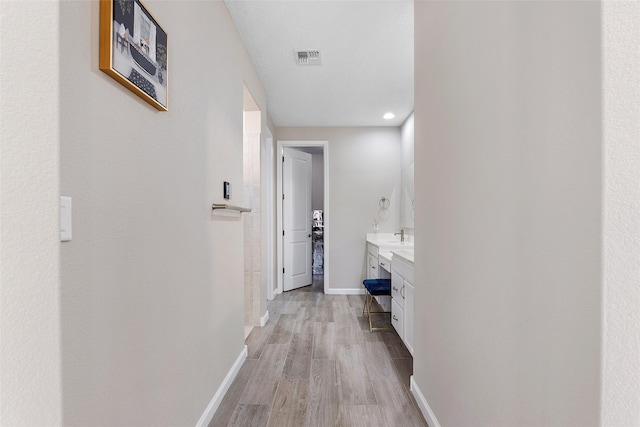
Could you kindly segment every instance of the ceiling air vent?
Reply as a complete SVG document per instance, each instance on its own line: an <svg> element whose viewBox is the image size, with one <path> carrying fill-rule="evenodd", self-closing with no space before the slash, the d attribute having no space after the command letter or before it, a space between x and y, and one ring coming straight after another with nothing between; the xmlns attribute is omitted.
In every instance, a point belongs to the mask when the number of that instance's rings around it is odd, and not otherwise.
<svg viewBox="0 0 640 427"><path fill-rule="evenodd" d="M299 65L321 65L320 50L295 50L296 58L296 63Z"/></svg>

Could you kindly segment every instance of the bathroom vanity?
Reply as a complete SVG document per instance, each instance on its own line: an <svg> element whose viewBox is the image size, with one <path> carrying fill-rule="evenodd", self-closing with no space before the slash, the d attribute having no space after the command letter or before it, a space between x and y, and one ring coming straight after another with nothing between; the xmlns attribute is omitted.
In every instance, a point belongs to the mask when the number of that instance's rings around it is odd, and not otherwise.
<svg viewBox="0 0 640 427"><path fill-rule="evenodd" d="M367 266L366 279L387 279L391 278L393 283L392 270L392 261L393 251L407 250L413 253L413 242L405 240L403 243L399 236L392 233L371 233L367 235ZM392 306L393 288L391 298L386 296L380 296L376 297L377 302L387 311L393 311ZM394 323L394 327L398 330L398 328ZM401 337L403 335L398 331Z"/></svg>
<svg viewBox="0 0 640 427"><path fill-rule="evenodd" d="M413 250L402 249L398 250L392 250L391 271L391 294L392 300L391 317L393 326L409 351L413 355L414 321L414 254Z"/></svg>

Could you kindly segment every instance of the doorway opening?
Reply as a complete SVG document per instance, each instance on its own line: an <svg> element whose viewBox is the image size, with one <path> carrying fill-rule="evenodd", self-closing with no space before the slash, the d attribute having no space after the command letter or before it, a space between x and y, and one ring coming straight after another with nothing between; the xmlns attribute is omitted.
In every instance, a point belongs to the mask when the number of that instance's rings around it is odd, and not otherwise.
<svg viewBox="0 0 640 427"><path fill-rule="evenodd" d="M243 196L245 206L251 207L251 212L245 214L243 220L244 242L244 315L245 337L249 334L252 328L261 324L262 302L262 258L261 254L262 250L261 197L261 130L262 114L251 94L245 86L243 96Z"/></svg>
<svg viewBox="0 0 640 427"><path fill-rule="evenodd" d="M311 278L307 284L321 287L325 293L330 289L329 276L330 269L329 256L329 225L330 221L329 204L328 141L290 141L278 140L277 145L277 195L277 234L277 277L275 293L280 293L289 288L296 278L292 278L285 269L287 265L291 266L305 262ZM285 234L293 205L300 207L303 202L294 199L307 192L298 190L291 186L291 174L284 165L285 151L290 149L304 153L311 157L311 183L309 208L299 208L305 210L304 220L309 227L300 238L307 237L308 241L309 252L302 249L302 245L291 241L291 237L296 233Z"/></svg>

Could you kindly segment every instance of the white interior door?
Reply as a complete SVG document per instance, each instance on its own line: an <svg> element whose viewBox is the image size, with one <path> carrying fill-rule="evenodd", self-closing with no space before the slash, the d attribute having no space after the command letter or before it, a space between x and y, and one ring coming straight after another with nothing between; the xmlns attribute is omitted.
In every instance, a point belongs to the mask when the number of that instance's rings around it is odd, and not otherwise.
<svg viewBox="0 0 640 427"><path fill-rule="evenodd" d="M312 250L311 205L312 155L289 147L284 147L283 152L283 256L284 275L283 290L287 291L312 284Z"/></svg>

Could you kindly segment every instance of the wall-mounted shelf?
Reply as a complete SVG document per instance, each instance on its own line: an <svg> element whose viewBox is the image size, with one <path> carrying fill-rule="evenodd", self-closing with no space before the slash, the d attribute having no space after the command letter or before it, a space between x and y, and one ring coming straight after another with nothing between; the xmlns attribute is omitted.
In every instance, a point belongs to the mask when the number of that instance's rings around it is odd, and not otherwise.
<svg viewBox="0 0 640 427"><path fill-rule="evenodd" d="M213 203L212 206L212 210L231 210L241 212L251 212L251 210L252 209L243 207L235 206L227 204L223 204Z"/></svg>

